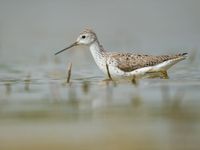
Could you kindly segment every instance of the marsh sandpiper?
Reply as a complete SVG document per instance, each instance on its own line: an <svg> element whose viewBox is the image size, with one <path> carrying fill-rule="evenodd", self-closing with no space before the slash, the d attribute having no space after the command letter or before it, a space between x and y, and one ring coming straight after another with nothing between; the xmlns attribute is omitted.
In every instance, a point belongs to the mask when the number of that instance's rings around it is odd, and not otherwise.
<svg viewBox="0 0 200 150"><path fill-rule="evenodd" d="M89 46L90 50L91 53L98 67L106 74L107 74L109 68L109 72L113 79L114 78L130 78L135 77L139 78L144 77L157 77L168 78L167 70L172 66L178 62L185 59L187 55L187 53L182 53L171 55L162 55L158 56L130 53L108 52L107 52L100 43L95 32L91 29L85 29L80 34L75 42L66 48L54 54L56 55L75 46L81 45L85 45Z"/></svg>

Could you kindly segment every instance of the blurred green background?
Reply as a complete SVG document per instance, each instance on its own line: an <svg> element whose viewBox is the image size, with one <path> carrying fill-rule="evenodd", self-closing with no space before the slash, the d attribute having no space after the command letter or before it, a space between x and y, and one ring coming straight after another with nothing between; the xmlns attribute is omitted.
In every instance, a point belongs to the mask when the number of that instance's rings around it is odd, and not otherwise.
<svg viewBox="0 0 200 150"><path fill-rule="evenodd" d="M56 1L50 0L0 0L0 150L37 149L58 149L103 150L139 149L158 150L182 150L187 149L200 150L200 112L199 108L200 104L200 75L199 61L200 37L200 0L128 0L122 1L118 0L112 1L82 0L60 0ZM169 70L170 79L166 80L158 79L146 79L139 81L137 86L127 82L114 84L102 82L106 77L98 69L87 47L78 47L55 57L54 53L64 48L73 42L85 27L90 27L96 32L101 43L110 51L135 52L155 55L185 52L189 53L188 59L181 62ZM67 66L71 61L73 65L71 83L65 85Z"/></svg>

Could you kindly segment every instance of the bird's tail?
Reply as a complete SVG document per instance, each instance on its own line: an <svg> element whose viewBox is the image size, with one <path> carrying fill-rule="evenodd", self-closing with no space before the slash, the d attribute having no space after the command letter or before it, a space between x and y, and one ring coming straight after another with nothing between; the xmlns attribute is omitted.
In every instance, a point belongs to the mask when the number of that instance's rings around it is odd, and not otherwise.
<svg viewBox="0 0 200 150"><path fill-rule="evenodd" d="M180 61L184 60L185 59L186 59L188 53L178 53L180 54L173 55L167 60L162 63L161 63L155 66L157 67L153 68L156 70L165 70L166 71L167 70L172 66Z"/></svg>
<svg viewBox="0 0 200 150"><path fill-rule="evenodd" d="M188 54L189 53L180 53L176 55L178 57L182 57L186 58Z"/></svg>

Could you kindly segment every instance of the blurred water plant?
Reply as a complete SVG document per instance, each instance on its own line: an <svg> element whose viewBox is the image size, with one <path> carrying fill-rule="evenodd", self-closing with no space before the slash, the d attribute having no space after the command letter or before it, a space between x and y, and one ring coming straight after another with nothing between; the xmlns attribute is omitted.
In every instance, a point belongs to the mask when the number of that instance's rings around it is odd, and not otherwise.
<svg viewBox="0 0 200 150"><path fill-rule="evenodd" d="M58 103L58 100L59 102L61 98L60 93L60 89L58 85L59 84L57 84L53 82L52 81L49 85L50 87L50 91L51 97L53 101L53 102Z"/></svg>
<svg viewBox="0 0 200 150"><path fill-rule="evenodd" d="M67 77L67 81L65 82L69 83L70 82L71 74L72 67L72 63L69 63L68 68Z"/></svg>
<svg viewBox="0 0 200 150"><path fill-rule="evenodd" d="M12 90L11 89L11 82L9 81L5 81L4 86L5 84L5 93L6 95L10 95Z"/></svg>
<svg viewBox="0 0 200 150"><path fill-rule="evenodd" d="M83 81L82 86L82 91L86 94L88 94L90 86L90 82L88 81Z"/></svg>
<svg viewBox="0 0 200 150"><path fill-rule="evenodd" d="M24 90L26 91L30 91L30 87L31 79L31 74L29 73L26 77L26 79L24 79Z"/></svg>

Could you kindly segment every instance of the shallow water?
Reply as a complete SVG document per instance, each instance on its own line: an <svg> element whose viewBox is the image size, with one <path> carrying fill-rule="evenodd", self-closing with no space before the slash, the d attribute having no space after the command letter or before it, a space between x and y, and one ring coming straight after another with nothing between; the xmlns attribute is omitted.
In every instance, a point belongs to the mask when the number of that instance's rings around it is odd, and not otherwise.
<svg viewBox="0 0 200 150"><path fill-rule="evenodd" d="M89 149L120 149L124 148L129 149L164 149L195 149L199 148L200 130L199 131L200 122L199 117L200 113L199 108L200 104L199 97L200 83L199 76L200 70L188 60L184 62L180 63L169 71L170 79L166 80L162 79L146 79L138 81L138 85L135 85L130 82L116 82L114 85L111 81L107 83L102 81L105 77L102 73L98 71L94 63L92 64L76 66L72 69L72 76L70 84L66 84L66 67L62 61L59 63L46 63L38 65L31 65L31 72L25 71L28 70L25 65L1 65L0 86L1 95L0 108L0 141L1 149L34 149L38 148L45 149Z"/></svg>
<svg viewBox="0 0 200 150"><path fill-rule="evenodd" d="M179 150L190 149L198 150L200 146L200 77L199 44L200 34L199 25L199 1L178 0L171 2L145 1L128 1L124 3L117 1L115 5L106 1L105 3L85 1L83 7L83 2L67 1L37 1L29 2L21 0L17 2L0 1L0 129L0 150L19 149L66 149L99 150L106 149L110 150L133 149L163 150L174 149ZM57 56L53 54L72 42L85 24L93 26L97 31L99 39L106 48L119 51L137 52L151 54L170 54L180 52L189 52L189 57L185 60L172 67L169 71L169 79L149 79L139 80L137 85L127 82L102 82L106 77L98 69L87 47L78 47ZM72 61L72 74L70 83L66 84L67 65ZM84 16L80 16L81 12L85 12Z"/></svg>

